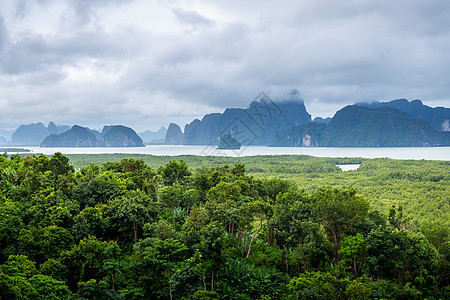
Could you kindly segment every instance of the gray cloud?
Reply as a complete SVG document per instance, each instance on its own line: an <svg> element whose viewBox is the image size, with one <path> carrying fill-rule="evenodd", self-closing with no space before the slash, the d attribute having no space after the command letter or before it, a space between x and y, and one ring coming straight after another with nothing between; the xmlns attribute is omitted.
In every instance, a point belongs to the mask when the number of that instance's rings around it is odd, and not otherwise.
<svg viewBox="0 0 450 300"><path fill-rule="evenodd" d="M78 26L88 24L93 21L99 18L97 14L98 10L103 10L109 7L114 7L114 9L121 9L116 6L124 4L130 5L135 0L69 0L70 7L75 16L74 20Z"/></svg>
<svg viewBox="0 0 450 300"><path fill-rule="evenodd" d="M0 55L6 50L9 44L9 35L8 30L5 24L4 19L0 14Z"/></svg>
<svg viewBox="0 0 450 300"><path fill-rule="evenodd" d="M208 112L219 112L228 106L245 107L261 91L299 90L309 111L315 116L329 116L345 105L360 101L387 100L403 97L411 99L421 98L428 105L450 106L450 55L450 2L445 0L427 1L412 0L390 1L285 1L282 5L267 1L228 1L214 2L199 0L187 7L180 1L142 1L72 0L60 1L43 0L34 6L22 1L24 13L18 18L13 8L12 14L0 19L0 128L21 123L53 120L60 123L82 123L95 127L112 123L124 123L140 129L155 128L173 121L183 124ZM40 31L28 22L38 22L41 10L55 9L55 21Z"/></svg>
<svg viewBox="0 0 450 300"><path fill-rule="evenodd" d="M41 71L47 69L51 70L50 66L57 66L62 67L69 65L76 64L77 59L96 58L105 58L125 55L124 53L128 51L120 44L120 40L115 40L121 36L109 36L101 32L81 31L70 36L56 37L50 37L39 34L27 34L10 45L0 61L3 72L7 74L16 74Z"/></svg>
<svg viewBox="0 0 450 300"><path fill-rule="evenodd" d="M212 26L216 23L212 20L207 18L194 11L190 11L179 8L175 8L171 10L179 21L195 27Z"/></svg>

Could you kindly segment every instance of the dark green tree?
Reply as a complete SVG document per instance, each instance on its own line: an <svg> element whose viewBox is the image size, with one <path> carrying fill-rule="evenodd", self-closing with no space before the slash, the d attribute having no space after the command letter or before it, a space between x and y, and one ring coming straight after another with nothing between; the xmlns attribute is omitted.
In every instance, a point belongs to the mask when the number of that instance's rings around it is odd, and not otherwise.
<svg viewBox="0 0 450 300"><path fill-rule="evenodd" d="M159 167L157 171L161 175L163 183L167 186L178 184L186 186L190 179L193 174L188 167L185 161L181 160L179 161L173 160L168 163L164 166Z"/></svg>
<svg viewBox="0 0 450 300"><path fill-rule="evenodd" d="M361 195L357 194L354 188L333 189L329 187L327 188L320 188L317 192L313 194L313 211L323 225L329 238L335 245L336 259L339 261L338 251L341 243L345 236L352 233L355 227L361 223L368 214L369 204L365 198Z"/></svg>

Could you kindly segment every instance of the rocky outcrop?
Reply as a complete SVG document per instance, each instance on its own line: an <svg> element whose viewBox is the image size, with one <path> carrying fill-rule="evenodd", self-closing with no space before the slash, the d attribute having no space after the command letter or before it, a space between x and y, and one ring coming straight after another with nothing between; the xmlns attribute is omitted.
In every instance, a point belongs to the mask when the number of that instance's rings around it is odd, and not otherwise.
<svg viewBox="0 0 450 300"><path fill-rule="evenodd" d="M387 107L398 109L406 113L410 116L414 118L420 118L430 123L435 129L445 131L450 131L448 130L442 130L448 127L442 126L445 122L445 120L450 120L450 108L438 107L433 108L423 104L421 100L414 100L410 102L405 99L399 99L386 102L360 103L356 105L364 106L372 108Z"/></svg>
<svg viewBox="0 0 450 300"><path fill-rule="evenodd" d="M241 143L235 139L232 135L228 134L226 134L220 137L220 141L218 146L217 149L227 150L231 150L240 149L241 147Z"/></svg>
<svg viewBox="0 0 450 300"><path fill-rule="evenodd" d="M445 119L442 123L441 126L441 130L444 131L450 131L450 121L449 119Z"/></svg>
<svg viewBox="0 0 450 300"><path fill-rule="evenodd" d="M276 135L279 131L286 130L293 127L302 125L311 121L311 116L306 110L303 100L295 89L281 98L273 100L263 93L245 109L239 108L228 108L222 113L207 114L200 120L197 119L185 126L184 135L184 145L216 145L220 142L220 137L226 134L230 134L236 138L242 145L268 145L272 143Z"/></svg>
<svg viewBox="0 0 450 300"><path fill-rule="evenodd" d="M59 130L55 123L51 121L50 121L48 125L47 126L47 136L53 134L57 135L60 134Z"/></svg>
<svg viewBox="0 0 450 300"><path fill-rule="evenodd" d="M122 125L117 125L113 126L105 126L102 131L102 138L100 144L105 147L145 147L142 140L133 129Z"/></svg>
<svg viewBox="0 0 450 300"><path fill-rule="evenodd" d="M20 125L16 131L12 135L11 139L11 143L17 145L39 145L43 139L47 136L47 129L42 122L35 123L24 125Z"/></svg>
<svg viewBox="0 0 450 300"><path fill-rule="evenodd" d="M330 117L324 118L320 117L316 117L312 122L317 123L324 124L328 125L330 123L331 119Z"/></svg>
<svg viewBox="0 0 450 300"><path fill-rule="evenodd" d="M183 144L183 137L184 137L183 133L178 125L174 123L170 123L166 133L164 144L169 145L179 145Z"/></svg>
<svg viewBox="0 0 450 300"><path fill-rule="evenodd" d="M40 145L42 147L96 147L100 146L100 143L90 131L86 128L76 125L74 125L70 130L58 135L52 134L45 138Z"/></svg>
<svg viewBox="0 0 450 300"><path fill-rule="evenodd" d="M372 108L356 105L352 105L339 110L326 128L319 142L319 146L338 147L358 146L361 147L371 147L426 146L450 146L450 132L444 132L436 130L426 121L420 118L414 118L399 110L388 107Z"/></svg>
<svg viewBox="0 0 450 300"><path fill-rule="evenodd" d="M315 147L319 146L319 142L322 135L327 125L323 123L317 123L311 122L301 126L297 126L287 130L279 132L273 142L269 146L288 147Z"/></svg>
<svg viewBox="0 0 450 300"><path fill-rule="evenodd" d="M40 145L42 147L144 147L142 140L133 129L121 125L113 126L109 126L101 132L105 132L105 134L101 136L101 140L99 141L96 136L92 133L90 129L76 125L74 125L71 129L58 135L52 134L45 138Z"/></svg>

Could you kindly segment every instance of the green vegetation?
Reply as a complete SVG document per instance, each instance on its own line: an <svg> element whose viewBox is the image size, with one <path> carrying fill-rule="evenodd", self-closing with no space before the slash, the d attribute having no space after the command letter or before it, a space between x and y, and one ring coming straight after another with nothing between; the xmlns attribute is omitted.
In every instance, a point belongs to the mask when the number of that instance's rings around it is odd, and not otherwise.
<svg viewBox="0 0 450 300"><path fill-rule="evenodd" d="M442 299L450 297L450 232L449 228L450 162L434 161L404 161L385 159L316 158L307 156L268 156L233 158L185 156L175 159L171 157L108 155L71 155L67 157L58 153L52 156L0 156L0 299L425 299ZM358 171L341 172L336 163L362 163Z"/></svg>
<svg viewBox="0 0 450 300"><path fill-rule="evenodd" d="M118 154L84 155L74 154L68 156L72 165L77 169L95 162L100 165L110 161L119 161L128 157L136 159L141 159L154 170L172 160L184 160L193 171L203 167L211 168L217 166L244 164L248 174L258 179L267 179L276 178L292 181L301 189L310 194L322 186L341 187L352 186L369 201L371 208L387 214L393 205L397 207L402 206L406 214L412 218L411 222L417 226L424 223L433 223L437 221L450 227L450 161L398 160L383 158L374 159L354 158L323 158L301 155L260 156L242 157L204 157L188 155L182 156L162 156ZM342 172L336 164L361 164L358 170Z"/></svg>

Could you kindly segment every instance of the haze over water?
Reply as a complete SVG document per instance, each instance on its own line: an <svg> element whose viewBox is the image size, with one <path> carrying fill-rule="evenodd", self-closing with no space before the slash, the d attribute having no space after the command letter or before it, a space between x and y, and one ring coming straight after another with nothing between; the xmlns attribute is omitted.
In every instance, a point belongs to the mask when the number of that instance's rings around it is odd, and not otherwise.
<svg viewBox="0 0 450 300"><path fill-rule="evenodd" d="M429 160L450 160L450 147L310 147L279 147L251 146L243 147L239 150L219 150L211 146L158 145L147 145L146 147L130 148L109 148L101 147L83 148L57 147L53 148L23 147L30 150L32 154L37 154L42 153L47 155L51 155L57 152L64 154L112 154L116 153L129 154L140 154L170 156L187 155L214 156L228 156L232 157L264 155L309 155L319 157L351 157L374 158L411 159L418 160L422 159Z"/></svg>

